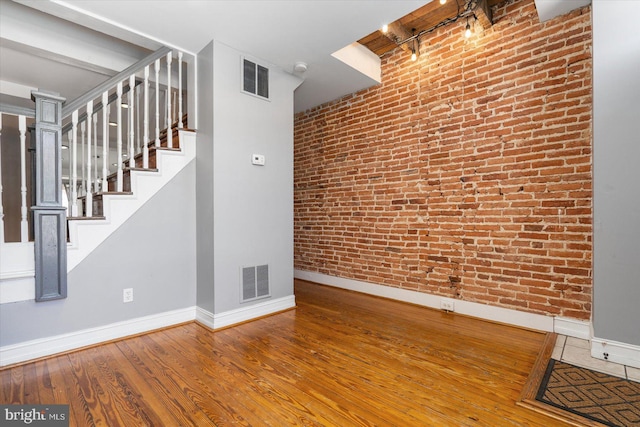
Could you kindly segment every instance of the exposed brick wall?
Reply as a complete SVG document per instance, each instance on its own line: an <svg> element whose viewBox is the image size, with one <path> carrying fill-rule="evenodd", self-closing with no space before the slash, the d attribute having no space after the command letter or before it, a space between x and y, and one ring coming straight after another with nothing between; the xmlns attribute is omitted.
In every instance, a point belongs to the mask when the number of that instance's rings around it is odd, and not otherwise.
<svg viewBox="0 0 640 427"><path fill-rule="evenodd" d="M421 39L420 56L414 64L400 48L382 58L383 84L295 116L295 268L530 312L590 319L592 287L592 112L591 7L582 8L541 25L532 0L504 2L494 8L494 27L484 31L477 25L475 34L466 41L462 35L466 21L451 24Z"/></svg>

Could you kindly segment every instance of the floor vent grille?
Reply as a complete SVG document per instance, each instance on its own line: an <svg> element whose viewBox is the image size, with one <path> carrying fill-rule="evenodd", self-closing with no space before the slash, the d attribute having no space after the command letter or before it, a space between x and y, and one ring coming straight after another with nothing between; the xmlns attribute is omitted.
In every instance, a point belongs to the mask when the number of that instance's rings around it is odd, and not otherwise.
<svg viewBox="0 0 640 427"><path fill-rule="evenodd" d="M242 268L241 289L241 302L245 302L270 296L269 275L269 270L268 265L257 265L259 266L244 267Z"/></svg>

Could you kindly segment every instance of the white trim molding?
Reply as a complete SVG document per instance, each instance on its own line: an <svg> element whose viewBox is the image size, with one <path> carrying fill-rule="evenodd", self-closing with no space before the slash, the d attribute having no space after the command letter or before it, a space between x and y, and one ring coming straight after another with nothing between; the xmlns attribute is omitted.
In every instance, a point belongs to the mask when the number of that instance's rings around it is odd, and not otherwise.
<svg viewBox="0 0 640 427"><path fill-rule="evenodd" d="M0 347L0 366L5 366L76 349L155 330L186 322L195 320L196 307L191 307L170 311L114 323L94 328L90 328L75 332Z"/></svg>
<svg viewBox="0 0 640 427"><path fill-rule="evenodd" d="M214 330L230 326L255 319L259 317L265 316L296 307L294 294L289 296L262 302L252 305L216 314L199 307L196 308L196 321Z"/></svg>
<svg viewBox="0 0 640 427"><path fill-rule="evenodd" d="M420 292L332 276L319 273L300 270L294 270L294 277L299 279L387 298L419 305L440 310L440 301L445 297ZM456 299L454 312L485 320L497 322L515 326L548 332L554 331L554 317L528 313L510 309Z"/></svg>
<svg viewBox="0 0 640 427"><path fill-rule="evenodd" d="M583 321L575 319L562 317L554 317L554 332L559 334L582 339L586 340L590 340L592 336L591 329L591 322Z"/></svg>
<svg viewBox="0 0 640 427"><path fill-rule="evenodd" d="M629 366L640 369L640 346L633 345L594 337L591 340L591 356L595 358Z"/></svg>

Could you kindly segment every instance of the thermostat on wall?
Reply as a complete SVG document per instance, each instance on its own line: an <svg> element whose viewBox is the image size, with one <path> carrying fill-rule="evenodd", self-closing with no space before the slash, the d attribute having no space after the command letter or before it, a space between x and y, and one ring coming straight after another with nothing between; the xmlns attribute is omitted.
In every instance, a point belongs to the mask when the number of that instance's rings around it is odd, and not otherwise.
<svg viewBox="0 0 640 427"><path fill-rule="evenodd" d="M265 164L265 157L264 155L256 154L252 154L252 164L255 165L259 165L264 166Z"/></svg>

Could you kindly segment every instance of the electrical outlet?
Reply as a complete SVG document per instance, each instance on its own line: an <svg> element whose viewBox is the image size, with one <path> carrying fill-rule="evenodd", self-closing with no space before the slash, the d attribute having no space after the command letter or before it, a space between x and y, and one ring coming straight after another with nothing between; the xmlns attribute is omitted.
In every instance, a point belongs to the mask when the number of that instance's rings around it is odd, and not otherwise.
<svg viewBox="0 0 640 427"><path fill-rule="evenodd" d="M133 289L131 288L125 288L127 289L123 289L123 303L133 302Z"/></svg>
<svg viewBox="0 0 640 427"><path fill-rule="evenodd" d="M440 308L445 311L454 312L454 300L452 299L446 298L442 298L440 302Z"/></svg>

